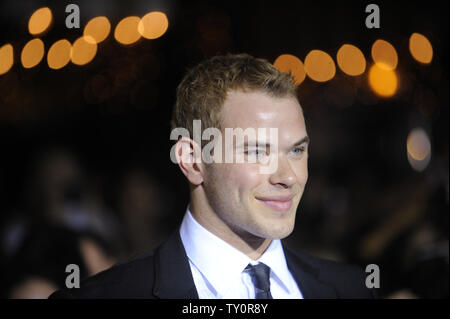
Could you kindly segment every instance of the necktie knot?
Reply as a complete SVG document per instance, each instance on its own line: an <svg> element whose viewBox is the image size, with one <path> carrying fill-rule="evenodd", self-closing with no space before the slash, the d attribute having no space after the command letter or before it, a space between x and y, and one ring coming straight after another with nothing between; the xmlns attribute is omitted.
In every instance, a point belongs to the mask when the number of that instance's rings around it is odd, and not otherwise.
<svg viewBox="0 0 450 319"><path fill-rule="evenodd" d="M260 264L254 265L249 264L246 268L249 272L253 283L255 287L255 299L272 299L270 291L270 267L269 267L263 263L258 263Z"/></svg>

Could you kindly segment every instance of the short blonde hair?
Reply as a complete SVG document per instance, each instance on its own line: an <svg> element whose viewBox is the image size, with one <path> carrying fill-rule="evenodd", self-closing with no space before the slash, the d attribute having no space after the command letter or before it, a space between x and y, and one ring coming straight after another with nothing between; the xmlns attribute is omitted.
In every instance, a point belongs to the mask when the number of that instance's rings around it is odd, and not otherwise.
<svg viewBox="0 0 450 319"><path fill-rule="evenodd" d="M229 90L261 91L275 97L297 97L295 81L291 75L281 72L266 60L253 57L247 54L230 54L211 58L201 63L189 70L177 88L176 101L172 115L171 125L172 129L179 127L186 128L193 137L193 120L200 119L202 124L202 128L215 127L221 129L220 113Z"/></svg>

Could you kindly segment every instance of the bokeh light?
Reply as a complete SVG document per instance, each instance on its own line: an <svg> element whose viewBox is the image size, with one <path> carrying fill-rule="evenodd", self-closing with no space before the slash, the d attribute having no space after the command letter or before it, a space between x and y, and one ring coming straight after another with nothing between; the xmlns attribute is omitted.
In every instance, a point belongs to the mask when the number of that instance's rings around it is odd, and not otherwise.
<svg viewBox="0 0 450 319"><path fill-rule="evenodd" d="M0 75L7 73L11 68L13 64L14 60L14 55L13 46L10 44L6 44L1 47L0 48Z"/></svg>
<svg viewBox="0 0 450 319"><path fill-rule="evenodd" d="M385 67L380 67L378 63L371 66L369 73L369 82L370 86L375 93L379 96L384 97L389 97L393 96L396 92L398 87L398 80L395 71L389 69Z"/></svg>
<svg viewBox="0 0 450 319"><path fill-rule="evenodd" d="M301 60L295 56L288 54L282 54L275 60L273 65L280 71L286 73L290 72L294 79L296 84L298 85L303 82L306 76L306 72L305 71L304 66Z"/></svg>
<svg viewBox="0 0 450 319"><path fill-rule="evenodd" d="M111 26L109 20L104 16L100 16L92 19L87 23L84 29L84 36L89 36L93 38L97 44L100 43L106 39L110 32L111 28Z"/></svg>
<svg viewBox="0 0 450 319"><path fill-rule="evenodd" d="M44 55L44 44L42 40L38 38L36 38L31 40L26 44L22 50L21 55L21 60L23 67L27 68L31 68L39 64L42 59Z"/></svg>
<svg viewBox="0 0 450 319"><path fill-rule="evenodd" d="M366 60L363 54L360 49L355 46L348 44L343 44L337 53L337 63L341 70L348 75L352 76L356 76L360 75L365 72L366 66Z"/></svg>
<svg viewBox="0 0 450 319"><path fill-rule="evenodd" d="M330 55L323 51L319 50L312 50L306 56L304 65L306 73L312 80L319 82L323 82L331 80L334 77L336 70L335 64L333 60Z"/></svg>
<svg viewBox="0 0 450 319"><path fill-rule="evenodd" d="M44 33L49 27L52 21L52 13L49 7L44 7L35 11L30 18L28 24L28 29L30 34L34 35L38 35Z"/></svg>
<svg viewBox="0 0 450 319"><path fill-rule="evenodd" d="M372 46L371 53L373 61L381 68L389 70L395 70L397 66L398 62L398 56L396 51L394 47L388 42L384 40L379 39L374 42Z"/></svg>
<svg viewBox="0 0 450 319"><path fill-rule="evenodd" d="M167 31L169 23L166 15L163 12L155 11L147 14L139 21L138 26L138 30L139 34L143 37L147 39L156 39L160 37Z"/></svg>
<svg viewBox="0 0 450 319"><path fill-rule="evenodd" d="M433 48L430 42L424 35L417 33L413 33L409 40L409 49L411 54L415 60L421 63L428 64L432 61L433 55Z"/></svg>
<svg viewBox="0 0 450 319"><path fill-rule="evenodd" d="M73 64L80 65L84 65L90 62L95 56L97 52L97 46L96 42L92 37L88 36L82 36L77 39L73 44L71 54L71 60Z"/></svg>
<svg viewBox="0 0 450 319"><path fill-rule="evenodd" d="M47 55L47 62L50 68L54 69L58 69L62 68L69 63L71 56L71 49L72 47L69 41L65 39L63 39L54 43L50 48Z"/></svg>
<svg viewBox="0 0 450 319"><path fill-rule="evenodd" d="M114 34L115 39L120 43L125 45L129 45L134 43L138 41L141 37L141 35L138 31L138 25L140 21L140 18L136 16L131 16L123 19L118 23L115 29Z"/></svg>
<svg viewBox="0 0 450 319"><path fill-rule="evenodd" d="M408 160L410 164L413 169L420 172L424 170L428 165L430 161L431 157L431 145L430 140L427 133L421 128L414 128L409 134L407 138L407 150Z"/></svg>

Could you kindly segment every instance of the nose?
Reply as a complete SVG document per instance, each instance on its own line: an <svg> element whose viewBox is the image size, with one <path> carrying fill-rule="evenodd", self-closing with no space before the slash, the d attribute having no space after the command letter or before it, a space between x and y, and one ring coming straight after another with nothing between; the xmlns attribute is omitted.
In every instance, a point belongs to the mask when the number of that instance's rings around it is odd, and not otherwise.
<svg viewBox="0 0 450 319"><path fill-rule="evenodd" d="M281 155L282 156L278 156L278 163L277 170L271 175L269 180L271 184L276 185L282 186L284 188L290 188L297 182L297 177L295 173L292 169L290 164L288 160L285 156Z"/></svg>

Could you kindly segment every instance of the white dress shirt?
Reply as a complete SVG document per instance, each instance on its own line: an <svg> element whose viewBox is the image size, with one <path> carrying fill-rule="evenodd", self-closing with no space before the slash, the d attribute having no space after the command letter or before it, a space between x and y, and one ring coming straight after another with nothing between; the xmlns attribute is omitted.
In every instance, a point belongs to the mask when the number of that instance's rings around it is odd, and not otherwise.
<svg viewBox="0 0 450 319"><path fill-rule="evenodd" d="M199 224L192 215L188 207L180 228L180 236L188 257L193 279L200 299L255 299L255 289L249 273L245 268L249 263L254 264L261 262L270 267L270 290L274 299L302 299L303 297L297 284L287 266L283 248L280 240L273 240L267 249L256 262L243 253L218 237Z"/></svg>

